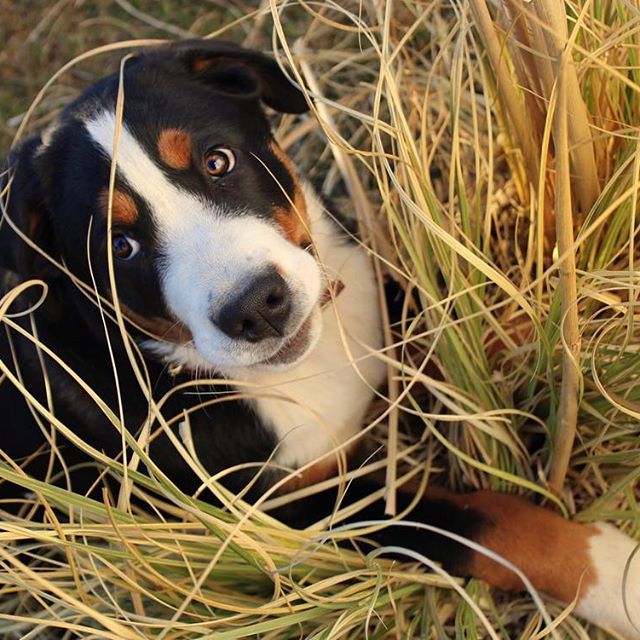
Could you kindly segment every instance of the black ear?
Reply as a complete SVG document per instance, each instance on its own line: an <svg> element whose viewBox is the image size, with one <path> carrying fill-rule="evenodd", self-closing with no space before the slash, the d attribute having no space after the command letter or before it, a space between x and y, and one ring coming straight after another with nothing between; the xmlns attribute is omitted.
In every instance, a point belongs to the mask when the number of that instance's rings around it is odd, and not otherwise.
<svg viewBox="0 0 640 640"><path fill-rule="evenodd" d="M278 111L288 113L305 113L309 108L303 93L291 83L274 59L260 52L244 48L231 42L212 39L195 39L177 42L144 52L142 59L168 59L178 63L184 72L205 83L218 92L236 97L252 99L260 99L268 106Z"/></svg>
<svg viewBox="0 0 640 640"><path fill-rule="evenodd" d="M44 196L43 185L36 166L36 153L41 144L40 136L36 136L25 141L10 153L2 170L0 181L1 206L0 211L0 267L15 272L25 279L35 277L43 278L52 274L55 270L48 260L30 246L20 234L20 232L49 254L53 250L53 231Z"/></svg>

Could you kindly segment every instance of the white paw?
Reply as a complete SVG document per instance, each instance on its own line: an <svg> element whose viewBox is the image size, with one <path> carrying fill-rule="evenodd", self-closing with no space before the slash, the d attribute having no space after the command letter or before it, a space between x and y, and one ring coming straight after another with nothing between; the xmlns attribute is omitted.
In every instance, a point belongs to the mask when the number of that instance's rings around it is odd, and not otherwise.
<svg viewBox="0 0 640 640"><path fill-rule="evenodd" d="M592 567L595 573L595 578L579 601L575 611L589 620L606 629L614 631L626 640L640 640L640 548L640 544L610 525L600 523L594 526L600 532L589 539L590 546L589 551ZM571 549L567 549L567 553L571 553Z"/></svg>

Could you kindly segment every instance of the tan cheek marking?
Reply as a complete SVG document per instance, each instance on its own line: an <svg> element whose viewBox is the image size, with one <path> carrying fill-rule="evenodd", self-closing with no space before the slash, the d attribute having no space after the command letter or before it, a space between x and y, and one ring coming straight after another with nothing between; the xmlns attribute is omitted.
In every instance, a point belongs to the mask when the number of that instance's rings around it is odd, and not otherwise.
<svg viewBox="0 0 640 640"><path fill-rule="evenodd" d="M131 196L123 192L116 189L113 193L112 216L112 220L113 224L131 225L135 223L139 214L137 206ZM108 212L109 194L108 188L104 188L100 195L100 204L106 218Z"/></svg>
<svg viewBox="0 0 640 640"><path fill-rule="evenodd" d="M288 239L295 244L301 246L307 245L311 242L308 229L308 216L305 198L299 183L297 176L290 159L276 143L272 142L270 147L272 152L279 161L283 164L290 175L293 182L293 187L292 206L287 208L283 207L276 207L273 211L274 218L276 222L281 228Z"/></svg>
<svg viewBox="0 0 640 640"><path fill-rule="evenodd" d="M345 287L344 283L338 279L326 283L328 284L325 289L322 293L319 300L319 304L322 309L329 304L333 300L338 297Z"/></svg>
<svg viewBox="0 0 640 640"><path fill-rule="evenodd" d="M312 243L306 226L301 220L296 212L282 207L275 207L272 211L273 218L289 241L296 245L304 248Z"/></svg>
<svg viewBox="0 0 640 640"><path fill-rule="evenodd" d="M181 170L187 170L191 165L191 160L192 142L191 137L187 132L177 129L166 129L160 132L158 139L158 150L160 158L164 164L174 169Z"/></svg>
<svg viewBox="0 0 640 640"><path fill-rule="evenodd" d="M135 312L125 305L121 305L122 312L127 318L151 337L176 344L186 344L192 340L192 335L189 329L182 323L178 321L160 317L146 317Z"/></svg>
<svg viewBox="0 0 640 640"><path fill-rule="evenodd" d="M597 582L598 575L589 558L589 539L599 532L595 527L570 522L551 511L537 506L519 497L485 491L471 494L447 497L460 506L477 509L493 521L495 525L482 532L477 541L484 546L495 551L523 571L537 589L565 602L571 602L579 592L583 596L590 586ZM481 554L474 554L470 573L494 586L507 590L520 590L525 587L513 572Z"/></svg>

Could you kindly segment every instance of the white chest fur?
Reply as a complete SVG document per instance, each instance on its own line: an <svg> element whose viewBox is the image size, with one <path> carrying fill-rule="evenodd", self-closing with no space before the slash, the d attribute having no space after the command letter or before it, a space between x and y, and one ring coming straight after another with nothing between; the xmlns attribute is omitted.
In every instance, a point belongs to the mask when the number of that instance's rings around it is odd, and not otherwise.
<svg viewBox="0 0 640 640"><path fill-rule="evenodd" d="M226 368L224 373L229 379L248 383L239 391L251 395L253 399L248 400L266 427L272 430L279 443L272 460L277 464L292 468L298 468L337 449L361 429L364 413L373 396L373 390L384 380L385 366L374 353L382 347L382 331L376 286L370 261L362 247L345 239L343 233L328 217L314 192L305 185L305 196L314 246L327 282L340 280L345 286L337 298L323 309L321 337L310 353L293 368L282 371L260 371L255 368ZM182 365L193 371L215 371L193 346L148 340L143 343L144 347L171 362Z"/></svg>
<svg viewBox="0 0 640 640"><path fill-rule="evenodd" d="M299 467L336 449L360 430L365 410L373 397L373 391L383 380L385 367L373 353L382 346L382 334L377 292L369 258L360 246L345 241L332 221L327 218L314 194L306 193L312 234L320 261L327 273L328 280L340 279L346 285L338 297L324 308L322 333L318 343L308 357L292 370L282 372L250 373L245 379L252 384L256 399L251 401L261 419L273 429L279 442L274 461L288 467Z"/></svg>

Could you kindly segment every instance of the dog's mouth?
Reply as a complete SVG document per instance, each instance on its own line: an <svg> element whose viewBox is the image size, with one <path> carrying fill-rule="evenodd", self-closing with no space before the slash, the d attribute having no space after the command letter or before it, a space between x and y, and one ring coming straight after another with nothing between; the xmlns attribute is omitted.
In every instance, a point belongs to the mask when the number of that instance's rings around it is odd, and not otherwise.
<svg viewBox="0 0 640 640"><path fill-rule="evenodd" d="M295 333L287 338L275 354L260 363L262 365L285 365L290 364L299 360L310 350L312 341L312 328L314 312L312 312L306 319Z"/></svg>
<svg viewBox="0 0 640 640"><path fill-rule="evenodd" d="M323 309L342 292L344 285L340 280L328 283L317 304L298 329L290 336L286 338L276 353L260 363L260 365L276 366L292 364L302 359L312 348L317 338L317 331L314 331L314 326L319 320L319 313Z"/></svg>

